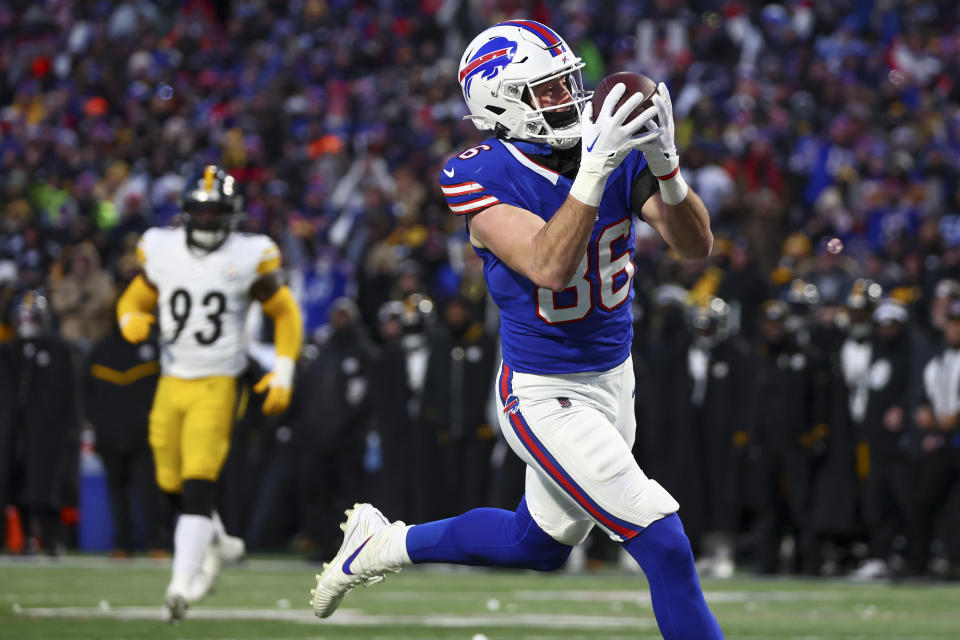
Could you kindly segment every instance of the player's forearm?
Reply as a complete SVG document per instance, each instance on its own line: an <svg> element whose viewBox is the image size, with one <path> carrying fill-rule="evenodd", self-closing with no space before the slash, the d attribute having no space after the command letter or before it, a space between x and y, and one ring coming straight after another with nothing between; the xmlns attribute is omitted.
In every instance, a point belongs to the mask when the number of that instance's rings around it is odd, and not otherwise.
<svg viewBox="0 0 960 640"><path fill-rule="evenodd" d="M158 297L157 291L144 279L142 275L138 275L129 285L119 299L117 306L117 318L120 322L124 315L131 312L148 312L156 305Z"/></svg>
<svg viewBox="0 0 960 640"><path fill-rule="evenodd" d="M534 274L534 282L558 292L567 287L584 255L597 216L597 207L584 204L574 197L568 197L555 214L535 236L532 245L531 268Z"/></svg>
<svg viewBox="0 0 960 640"><path fill-rule="evenodd" d="M690 190L684 199L675 205L665 204L666 210L663 220L665 241L685 259L703 259L709 256L712 249L713 237L710 227L710 221L709 214L702 201L696 193Z"/></svg>
<svg viewBox="0 0 960 640"><path fill-rule="evenodd" d="M274 321L274 341L278 358L286 358L292 361L296 359L299 353L302 342L302 323L300 311L288 287L284 286L278 289L274 295L262 303L264 312Z"/></svg>

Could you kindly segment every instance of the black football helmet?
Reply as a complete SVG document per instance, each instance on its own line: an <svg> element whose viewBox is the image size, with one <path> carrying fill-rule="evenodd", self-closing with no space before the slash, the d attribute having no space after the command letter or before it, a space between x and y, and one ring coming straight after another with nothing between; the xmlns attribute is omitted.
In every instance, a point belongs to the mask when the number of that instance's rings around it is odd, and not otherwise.
<svg viewBox="0 0 960 640"><path fill-rule="evenodd" d="M789 308L783 301L772 299L765 302L761 305L761 317L764 322L777 323L785 323L789 315Z"/></svg>
<svg viewBox="0 0 960 640"><path fill-rule="evenodd" d="M188 245L211 252L222 246L231 232L236 229L242 219L242 201L234 178L223 169L215 165L207 165L188 177L181 200L181 219L186 231Z"/></svg>
<svg viewBox="0 0 960 640"><path fill-rule="evenodd" d="M871 312L880 303L883 291L881 286L872 280L864 278L860 278L854 282L848 295L846 301L847 308L851 310L867 309Z"/></svg>
<svg viewBox="0 0 960 640"><path fill-rule="evenodd" d="M795 278L785 290L781 293L780 298L787 306L789 315L786 321L787 332L798 336L800 343L805 343L809 338L809 328L814 323L817 311L820 307L821 299L820 293L816 285L800 278Z"/></svg>
<svg viewBox="0 0 960 640"><path fill-rule="evenodd" d="M413 293L402 301L396 300L383 303L378 311L378 323L383 324L390 322L396 322L401 326L405 334L419 334L432 326L435 321L435 305L432 299L419 293Z"/></svg>
<svg viewBox="0 0 960 640"><path fill-rule="evenodd" d="M869 279L861 278L854 282L846 300L846 310L848 318L848 334L857 341L862 340L869 336L873 328L871 321L873 312L881 301L883 292L881 285Z"/></svg>
<svg viewBox="0 0 960 640"><path fill-rule="evenodd" d="M40 290L28 290L19 299L16 312L16 333L22 339L30 340L43 337L51 333L53 329L53 314L47 298Z"/></svg>
<svg viewBox="0 0 960 640"><path fill-rule="evenodd" d="M711 296L705 303L696 307L692 312L692 325L696 331L706 335L717 335L722 339L727 337L730 314L730 306L720 297Z"/></svg>

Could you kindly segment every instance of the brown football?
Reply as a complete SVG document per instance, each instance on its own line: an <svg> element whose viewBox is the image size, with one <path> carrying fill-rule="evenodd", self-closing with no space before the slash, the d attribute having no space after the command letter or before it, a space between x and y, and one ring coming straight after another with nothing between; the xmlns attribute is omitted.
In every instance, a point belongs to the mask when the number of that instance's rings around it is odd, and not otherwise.
<svg viewBox="0 0 960 640"><path fill-rule="evenodd" d="M595 89L592 98L594 120L599 112L608 93L616 84L621 83L625 84L626 90L616 106L614 112L628 99L635 93L641 93L645 98L637 108L624 120L629 121L638 116L645 110L653 105L651 98L657 89L657 83L645 75L632 72L617 72L602 79Z"/></svg>

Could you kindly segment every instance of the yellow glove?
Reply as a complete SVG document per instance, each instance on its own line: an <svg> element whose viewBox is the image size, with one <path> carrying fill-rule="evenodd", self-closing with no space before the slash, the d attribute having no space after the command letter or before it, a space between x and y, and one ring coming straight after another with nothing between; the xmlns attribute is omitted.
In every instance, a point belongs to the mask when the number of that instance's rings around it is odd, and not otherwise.
<svg viewBox="0 0 960 640"><path fill-rule="evenodd" d="M151 326L155 321L155 315L140 311L131 311L124 313L120 320L120 327L121 333L127 341L135 344L143 341L147 339L149 335Z"/></svg>
<svg viewBox="0 0 960 640"><path fill-rule="evenodd" d="M262 412L266 415L277 415L286 410L290 403L292 394L292 385L294 362L290 357L279 356L276 360L274 370L263 376L253 389L255 393L268 392L262 406Z"/></svg>

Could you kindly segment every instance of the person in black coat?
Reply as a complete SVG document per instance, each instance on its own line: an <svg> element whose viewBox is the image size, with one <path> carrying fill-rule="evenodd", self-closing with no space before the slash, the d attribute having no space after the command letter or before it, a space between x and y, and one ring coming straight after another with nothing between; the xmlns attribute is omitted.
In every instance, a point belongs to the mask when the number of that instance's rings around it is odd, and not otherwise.
<svg viewBox="0 0 960 640"><path fill-rule="evenodd" d="M867 579L886 576L895 536L906 533L911 497L907 452L910 369L913 348L907 330L909 318L906 307L894 301L886 301L878 306L873 314L874 331L871 358L868 373L868 394L861 435L868 448L868 463L862 489L862 516L869 547L869 557L854 574L854 578Z"/></svg>
<svg viewBox="0 0 960 640"><path fill-rule="evenodd" d="M847 387L842 368L841 348L847 338L841 308L826 304L815 311L809 333L810 368L809 372L810 406L809 431L802 435L802 443L809 453L812 470L812 498L808 524L818 543L810 562L821 574L834 575L844 563L850 542L859 532L860 523L857 517L858 486L854 461L858 435L850 418Z"/></svg>
<svg viewBox="0 0 960 640"><path fill-rule="evenodd" d="M159 367L156 342L152 339L138 345L131 344L123 338L116 323L113 331L93 347L87 358L85 377L85 395L86 417L92 425L96 436L95 447L103 462L106 471L113 525L114 555L126 556L133 552L135 545L134 505L141 505L147 549L157 551L170 548L168 536L163 498L154 480L154 469L147 437L148 417L157 383Z"/></svg>
<svg viewBox="0 0 960 640"><path fill-rule="evenodd" d="M777 573L780 569L779 553L783 536L790 532L798 542L792 570L807 569L812 546L807 520L810 498L810 469L808 452L800 444L809 422L809 360L806 352L787 331L788 308L784 302L772 300L761 305L761 340L756 346L751 365L753 402L749 423L752 461L755 465L757 501L758 570L763 573Z"/></svg>
<svg viewBox="0 0 960 640"><path fill-rule="evenodd" d="M687 291L674 283L657 287L653 295L651 316L647 335L642 337L643 353L637 361L645 372L637 378L647 383L637 387L637 394L644 396L641 405L644 414L638 423L637 440L634 449L638 461L648 476L657 480L680 504L680 513L687 528L693 528L703 509L700 480L692 456L694 438L691 397L693 387L688 368L688 353L692 338L686 314Z"/></svg>
<svg viewBox="0 0 960 640"><path fill-rule="evenodd" d="M428 436L432 434L437 448L437 458L430 463L433 473L433 481L427 484L435 493L433 518L483 506L487 503L491 482L491 455L497 438L488 421L487 408L494 378L496 349L494 341L475 317L474 311L465 299L454 297L443 306L442 323L429 336L430 355L428 360L421 406L422 426Z"/></svg>
<svg viewBox="0 0 960 640"><path fill-rule="evenodd" d="M405 344L406 332L411 323L411 314L402 301L391 301L383 304L378 311L378 336L380 340L380 357L376 366L371 400L376 414L375 427L380 443L382 466L370 473L372 500L388 513L423 514L423 503L419 498L423 488L417 480L417 471L428 463L418 455L416 426L418 426L418 411L409 377L408 356Z"/></svg>
<svg viewBox="0 0 960 640"><path fill-rule="evenodd" d="M17 385L12 368L7 361L9 356L6 352L10 348L8 344L0 342L0 508L5 509L12 501L10 493L13 479L14 449L14 419L17 414L17 403L13 401L17 392ZM0 520L0 541L7 541L7 518L3 516Z"/></svg>
<svg viewBox="0 0 960 640"><path fill-rule="evenodd" d="M0 348L0 367L5 368L5 385L0 390L0 405L8 408L0 414L0 478L0 504L13 504L22 512L32 549L42 549L49 554L58 554L64 545L60 514L61 507L75 505L78 480L79 431L74 364L69 346L52 331L52 315L46 298L39 291L29 291L21 298L16 315L17 337Z"/></svg>
<svg viewBox="0 0 960 640"><path fill-rule="evenodd" d="M244 531L243 537L248 549L280 549L290 543L298 532L300 503L298 493L300 454L300 444L290 421L293 417L293 407L276 416L265 416L262 412L263 395L250 392L252 387L269 369L269 365L251 357L248 361L248 369L238 380L240 387L240 409L231 439L230 451L221 474L221 493L218 506L227 530ZM317 347L311 344L304 347L297 361L298 377L316 355Z"/></svg>
<svg viewBox="0 0 960 640"><path fill-rule="evenodd" d="M748 347L738 338L729 334L728 323L730 309L722 299L714 297L696 311L693 320L695 336L688 352L687 363L692 385L691 398L694 440L690 445L696 461L687 470L700 476L700 491L703 500L702 515L695 520L701 525L703 561L699 564L699 569L715 577L731 577L734 568L733 555L734 539L740 520L744 487L743 471L750 388L747 370Z"/></svg>
<svg viewBox="0 0 960 640"><path fill-rule="evenodd" d="M337 524L341 521L345 509L365 500L369 491L367 475L376 471L376 460L365 459L374 413L369 395L372 380L379 355L376 347L368 337L360 321L357 305L350 298L339 298L333 305L330 319L331 333L314 358L300 373L301 378L288 421L299 444L299 478L302 533L316 544L315 558L326 558L335 554L341 540Z"/></svg>
<svg viewBox="0 0 960 640"><path fill-rule="evenodd" d="M856 523L854 537L862 537L863 514L862 503L862 489L866 484L869 467L869 448L866 438L867 407L870 394L871 365L875 348L873 314L882 297L882 289L879 284L867 279L858 279L853 284L847 296L845 308L838 317L845 329L845 337L839 351L840 365L846 389L847 403L846 445L849 451L843 454L849 457L847 465L853 468L853 512ZM839 495L849 489L850 476L838 474L832 481L833 485L832 491Z"/></svg>
<svg viewBox="0 0 960 640"><path fill-rule="evenodd" d="M960 577L960 509L956 503L960 490L960 298L954 298L948 302L941 346L922 371L923 389L921 400L914 413L919 449L915 470L912 525L908 536L907 573L917 575L927 574L931 540L936 534L939 522L942 527L950 576Z"/></svg>

